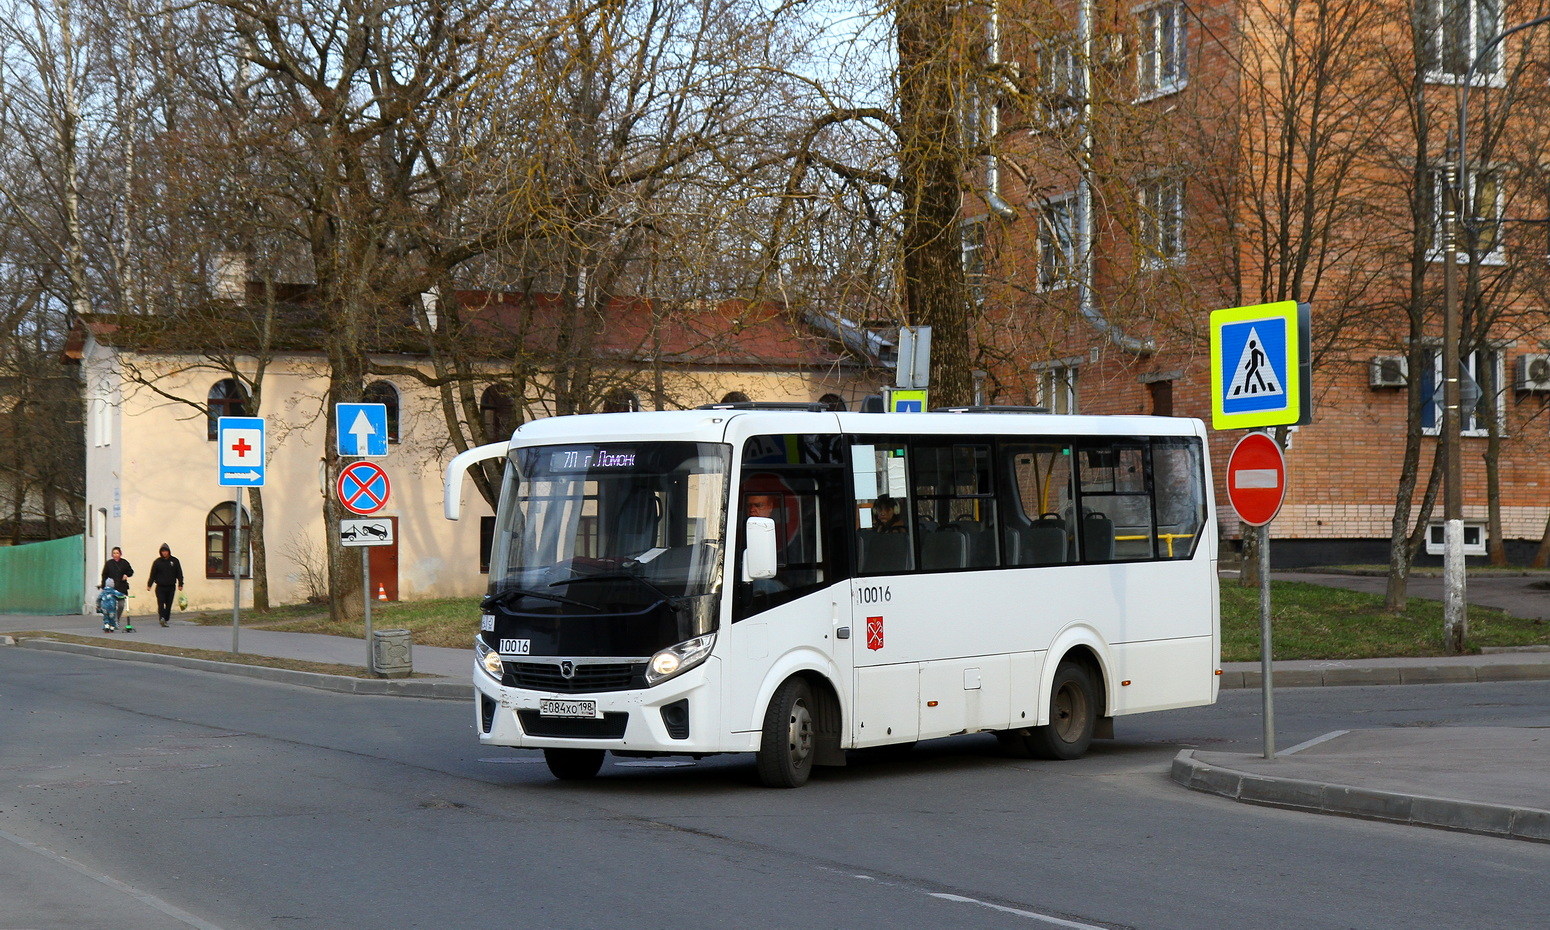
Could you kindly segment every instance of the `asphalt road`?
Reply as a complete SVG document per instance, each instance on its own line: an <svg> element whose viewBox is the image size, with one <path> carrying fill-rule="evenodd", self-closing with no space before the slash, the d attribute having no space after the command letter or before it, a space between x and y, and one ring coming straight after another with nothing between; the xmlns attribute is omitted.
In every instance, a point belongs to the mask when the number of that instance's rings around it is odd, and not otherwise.
<svg viewBox="0 0 1550 930"><path fill-rule="evenodd" d="M845 770L820 771L803 790L773 791L756 787L751 760L732 755L698 763L612 759L599 780L579 786L552 781L537 753L478 748L470 707L456 702L341 695L184 670L15 649L0 651L0 928L111 927L445 927L473 922L504 927L1144 927L1518 927L1539 925L1550 910L1550 846L1246 806L1183 789L1166 779L1169 760L1183 746L1255 752L1260 735L1258 692L1227 692L1219 705L1119 721L1120 736L1074 764L1002 759L988 736L924 743L903 759L861 755ZM1282 747L1340 728L1401 725L1545 725L1546 686L1524 683L1286 690L1276 694Z"/></svg>

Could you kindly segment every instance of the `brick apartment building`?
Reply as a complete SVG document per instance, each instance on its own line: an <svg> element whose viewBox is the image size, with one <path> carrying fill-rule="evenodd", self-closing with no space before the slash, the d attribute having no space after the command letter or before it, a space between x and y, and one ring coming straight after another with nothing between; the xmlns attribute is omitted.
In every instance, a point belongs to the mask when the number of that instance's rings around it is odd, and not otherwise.
<svg viewBox="0 0 1550 930"><path fill-rule="evenodd" d="M1437 445L1443 280L1441 221L1458 88L1480 55L1471 80L1467 145L1474 220L1461 243L1476 259L1458 264L1464 364L1482 396L1463 416L1462 459L1467 553L1484 558L1488 541L1501 539L1514 563L1533 557L1550 514L1550 112L1550 24L1485 48L1504 29L1550 12L1545 0L1489 6L1490 0L1189 0L1041 4L1001 0L986 25L987 73L975 123L994 141L969 179L979 196L965 201L966 264L978 277L987 325L981 377L985 402L1043 404L1058 412L1171 414L1210 418L1208 314L1216 309L1295 299L1313 306L1314 416L1288 436L1289 494L1272 528L1278 565L1385 561L1409 434L1419 435L1412 528L1425 495ZM1212 447L1219 467L1240 433L1219 433ZM1223 527L1235 537L1237 526L1218 487Z"/></svg>

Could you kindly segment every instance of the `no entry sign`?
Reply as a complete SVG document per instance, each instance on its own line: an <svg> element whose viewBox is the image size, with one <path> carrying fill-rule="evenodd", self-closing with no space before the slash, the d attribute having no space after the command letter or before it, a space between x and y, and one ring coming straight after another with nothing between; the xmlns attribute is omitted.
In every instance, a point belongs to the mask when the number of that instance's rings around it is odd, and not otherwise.
<svg viewBox="0 0 1550 930"><path fill-rule="evenodd" d="M1262 526L1274 519L1283 502L1286 484L1285 464L1281 450L1273 439L1262 433L1252 433L1243 437L1234 448L1228 460L1226 484L1230 503L1242 522L1254 526Z"/></svg>
<svg viewBox="0 0 1550 930"><path fill-rule="evenodd" d="M370 515L382 509L387 503L390 493L389 479L380 466L370 462L361 461L352 463L342 471L337 483L338 497L344 507L354 513L362 515Z"/></svg>

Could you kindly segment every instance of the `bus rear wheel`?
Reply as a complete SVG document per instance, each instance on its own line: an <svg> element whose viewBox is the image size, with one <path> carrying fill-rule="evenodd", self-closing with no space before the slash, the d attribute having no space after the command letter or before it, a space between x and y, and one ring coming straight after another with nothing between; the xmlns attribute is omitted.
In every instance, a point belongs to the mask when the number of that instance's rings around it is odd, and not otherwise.
<svg viewBox="0 0 1550 930"><path fill-rule="evenodd" d="M573 781L589 780L597 775L603 763L605 754L605 750L573 749L560 749L553 748L544 750L545 761L552 774L560 780Z"/></svg>
<svg viewBox="0 0 1550 930"><path fill-rule="evenodd" d="M1083 664L1066 661L1058 667L1052 684L1050 706L1050 722L1045 725L1003 735L1002 742L1014 750L1034 758L1056 760L1073 760L1085 754L1092 741L1098 713L1096 692L1090 674Z"/></svg>
<svg viewBox="0 0 1550 930"><path fill-rule="evenodd" d="M783 683L776 691L767 709L763 725L760 748L756 755L759 778L763 786L775 788L793 788L803 786L810 776L815 754L815 735L812 694L807 682L800 678L792 678Z"/></svg>

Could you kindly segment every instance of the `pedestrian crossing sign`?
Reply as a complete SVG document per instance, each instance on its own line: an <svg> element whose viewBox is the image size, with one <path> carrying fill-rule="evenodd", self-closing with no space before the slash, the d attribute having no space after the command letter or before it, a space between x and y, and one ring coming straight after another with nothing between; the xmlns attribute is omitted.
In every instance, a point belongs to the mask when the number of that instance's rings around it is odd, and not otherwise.
<svg viewBox="0 0 1550 930"><path fill-rule="evenodd" d="M1292 301L1214 311L1211 315L1212 417L1214 429L1222 430L1311 423L1309 306Z"/></svg>

